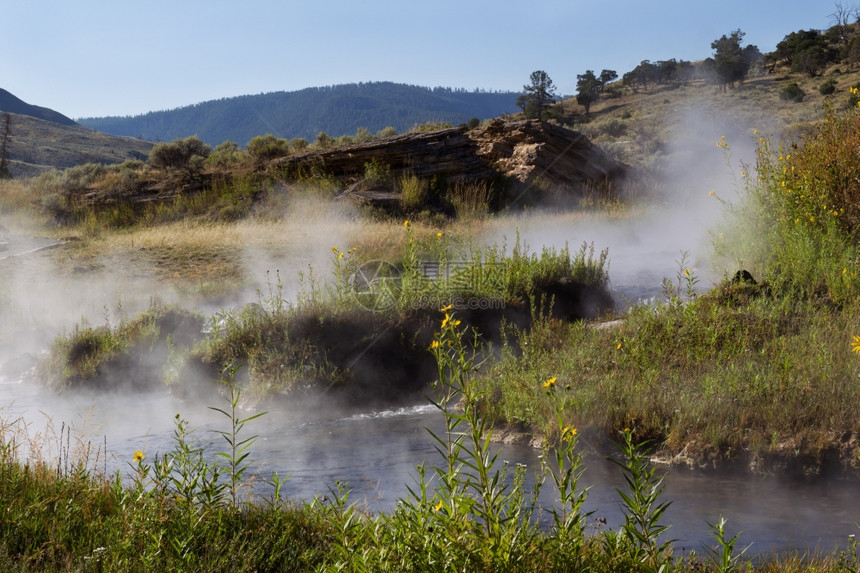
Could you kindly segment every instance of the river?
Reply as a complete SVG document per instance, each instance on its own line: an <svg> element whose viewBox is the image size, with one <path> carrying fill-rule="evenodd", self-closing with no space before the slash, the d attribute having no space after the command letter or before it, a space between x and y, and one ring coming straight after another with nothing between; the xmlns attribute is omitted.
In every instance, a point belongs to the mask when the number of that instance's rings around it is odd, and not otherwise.
<svg viewBox="0 0 860 573"><path fill-rule="evenodd" d="M439 465L443 464L427 428L439 433L443 427L441 414L427 403L409 407L341 416L335 413L274 410L246 425L247 432L258 436L251 450L260 493L269 493L264 483L274 472L289 478L281 493L286 497L309 500L318 495L329 495L337 481L348 483L350 501L372 512L390 511L416 481L418 464ZM795 550L830 550L847 546L849 535L857 533L860 520L860 484L850 479L802 480L747 474L721 474L674 469L666 471L664 499L672 502L664 517L676 549L699 552L714 544L707 522L716 523L723 515L728 521L728 534L741 532L738 548L751 544L749 555ZM9 404L3 413L4 420L25 419L31 435L42 432L50 419L55 437L62 427L72 427L97 449L107 443L108 461L101 457L96 470L128 471L134 451L142 450L149 460L171 448L174 417L178 412L191 423L193 441L212 455L226 447L226 441L212 430L227 430L228 419L207 407L225 405L182 401L162 392L149 395L118 395L54 394L35 384L19 380L0 379L0 403ZM620 527L623 518L616 489L624 486L620 469L583 442L585 472L580 485L589 488L586 510L595 512L588 521L591 532ZM539 467L537 450L527 446L500 446L500 460L527 465L530 476ZM555 494L551 484L544 485L539 505L550 508Z"/></svg>

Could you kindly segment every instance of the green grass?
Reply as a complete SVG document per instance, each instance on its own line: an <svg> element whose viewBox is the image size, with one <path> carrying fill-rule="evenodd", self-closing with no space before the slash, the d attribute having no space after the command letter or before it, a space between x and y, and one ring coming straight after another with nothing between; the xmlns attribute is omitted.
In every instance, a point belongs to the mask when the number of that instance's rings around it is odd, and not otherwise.
<svg viewBox="0 0 860 573"><path fill-rule="evenodd" d="M744 462L759 461L761 469L788 463L792 470L817 472L825 453L837 453L848 468L860 462L860 453L849 438L860 433L860 420L852 406L860 397L860 362L850 352L851 335L858 318L857 312L834 311L809 303L804 306L760 297L744 304L726 303L722 297L737 289L727 284L721 290L681 306L634 309L617 328L601 330L578 324L546 321L519 339L522 355L509 350L498 364L491 365L482 383L493 399L486 402L486 415L493 419L524 425L541 434L550 433L553 424L551 408L560 393L566 401L566 423L588 428L600 438L626 426L635 430L637 437L653 439L672 455L684 451L694 465L712 459ZM558 376L558 383L549 394L540 383L551 376Z"/></svg>

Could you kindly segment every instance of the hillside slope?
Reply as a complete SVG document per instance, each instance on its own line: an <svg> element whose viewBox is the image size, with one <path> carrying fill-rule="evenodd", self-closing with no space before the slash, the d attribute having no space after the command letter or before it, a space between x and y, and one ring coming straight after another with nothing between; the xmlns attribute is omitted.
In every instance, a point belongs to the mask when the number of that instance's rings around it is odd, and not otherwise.
<svg viewBox="0 0 860 573"><path fill-rule="evenodd" d="M384 82L374 82L305 89L291 92L277 92L220 99L167 111L158 111L131 117L84 118L79 120L81 124L106 133L136 137L156 141L168 141L195 135L213 146L228 140L244 145L253 137L269 133L284 138L304 138L312 141L321 130L333 136L355 133L358 127L364 127L374 133L390 125L400 132L426 122L447 122L455 125L467 122L471 118L486 119L517 111L516 102L519 94L511 92L494 93L461 91L444 88L429 88Z"/></svg>
<svg viewBox="0 0 860 573"><path fill-rule="evenodd" d="M687 84L655 85L635 93L625 89L613 91L592 106L590 116L572 98L556 105L554 111L564 125L581 132L618 159L634 166L651 165L673 153L691 151L686 148L693 134L713 147L722 135L733 145L740 143L748 146L757 139L754 132L776 139L792 140L809 131L815 123L824 117L826 107L843 108L851 103L851 86L860 85L860 70L841 64L830 65L820 76L813 78L780 70L776 73L759 73L724 93L718 87L704 80L691 81ZM798 84L806 94L802 101L787 100L779 96L790 84ZM828 81L835 82L835 92L827 95L820 93L819 86Z"/></svg>
<svg viewBox="0 0 860 573"><path fill-rule="evenodd" d="M153 143L127 137L120 137L97 132L77 124L65 125L27 115L12 113L10 117L10 133L7 150L9 161L9 170L14 178L35 176L44 171L54 168L64 168L86 163L115 164L130 159L146 160Z"/></svg>

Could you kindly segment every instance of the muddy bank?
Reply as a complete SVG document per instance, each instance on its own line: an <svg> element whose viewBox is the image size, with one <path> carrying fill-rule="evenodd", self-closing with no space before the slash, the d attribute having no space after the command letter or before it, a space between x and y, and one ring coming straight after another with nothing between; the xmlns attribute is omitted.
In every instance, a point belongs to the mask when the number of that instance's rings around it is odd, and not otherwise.
<svg viewBox="0 0 860 573"><path fill-rule="evenodd" d="M697 474L731 476L772 476L796 481L830 479L847 479L860 481L860 461L855 457L860 436L851 435L835 436L829 445L803 448L791 441L786 441L773 447L769 452L759 452L749 449L738 452L721 452L695 438L685 443L680 449L667 447L659 438L648 442L651 452L650 459L653 464L664 466L668 470ZM579 445L586 454L617 459L620 451L617 432L592 425L579 429ZM517 445L540 449L545 445L546 438L534 429L522 424L500 423L493 428L491 438L493 442L508 445Z"/></svg>

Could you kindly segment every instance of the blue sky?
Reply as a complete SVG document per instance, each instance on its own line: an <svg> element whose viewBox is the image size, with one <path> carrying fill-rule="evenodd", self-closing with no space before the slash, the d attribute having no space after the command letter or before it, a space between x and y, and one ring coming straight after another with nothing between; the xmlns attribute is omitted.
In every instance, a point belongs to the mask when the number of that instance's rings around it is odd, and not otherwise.
<svg viewBox="0 0 860 573"><path fill-rule="evenodd" d="M580 1L436 0L432 2L409 0L298 1L254 0L154 0L132 3L114 0L4 0L0 23L0 86L29 103L49 107L74 118L111 115L132 115L232 96L365 81L393 81L425 86L520 90L535 69L546 70L562 94L575 92L576 75L588 70L614 69L621 75L645 59L654 61L672 58L695 60L711 55L710 42L738 28L746 32L745 43L757 45L763 52L771 51L786 34L799 29L829 28L836 3L828 0L600 0Z"/></svg>

